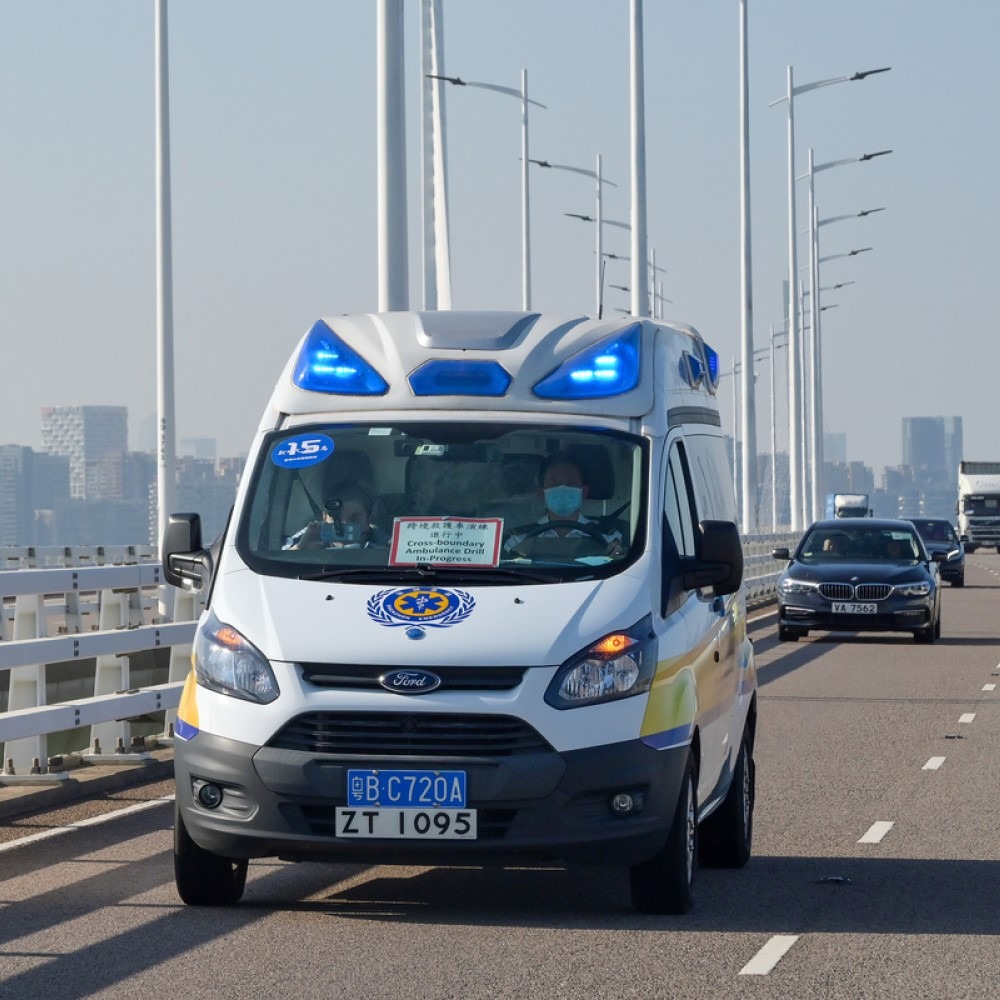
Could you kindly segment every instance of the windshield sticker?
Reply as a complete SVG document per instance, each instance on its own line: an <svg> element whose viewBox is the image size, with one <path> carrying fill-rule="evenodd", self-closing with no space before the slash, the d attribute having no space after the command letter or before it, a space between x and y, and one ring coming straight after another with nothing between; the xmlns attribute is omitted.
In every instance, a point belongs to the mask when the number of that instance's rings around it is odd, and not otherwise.
<svg viewBox="0 0 1000 1000"><path fill-rule="evenodd" d="M285 439L275 446L271 453L271 461L281 468L306 467L316 464L328 458L334 452L334 441L325 434L313 433L299 435Z"/></svg>
<svg viewBox="0 0 1000 1000"><path fill-rule="evenodd" d="M468 618L475 605L475 600L470 594L464 591L417 587L386 590L376 593L367 601L367 611L370 618L377 623L386 627L413 626L436 628L447 628Z"/></svg>
<svg viewBox="0 0 1000 1000"><path fill-rule="evenodd" d="M430 565L437 566L496 567L499 563L503 518L398 517L394 519L389 565L398 566Z"/></svg>

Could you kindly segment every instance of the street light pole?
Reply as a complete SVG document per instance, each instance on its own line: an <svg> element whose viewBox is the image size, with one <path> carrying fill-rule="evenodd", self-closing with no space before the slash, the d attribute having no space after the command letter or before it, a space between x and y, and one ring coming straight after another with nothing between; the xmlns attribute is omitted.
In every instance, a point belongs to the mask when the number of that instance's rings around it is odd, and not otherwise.
<svg viewBox="0 0 1000 1000"><path fill-rule="evenodd" d="M522 118L521 141L521 189L522 243L521 261L522 281L522 309L528 312L531 308L530 228L529 183L528 173L529 165L529 104L545 109L545 105L528 97L527 70L521 69L521 90L509 87L477 81L466 81L459 77L451 77L440 74L426 74L433 79L439 79L457 86L468 86L491 90L518 98L521 103Z"/></svg>
<svg viewBox="0 0 1000 1000"><path fill-rule="evenodd" d="M632 314L640 317L648 304L646 201L643 40L642 0L630 0L630 115L631 163L631 262Z"/></svg>
<svg viewBox="0 0 1000 1000"><path fill-rule="evenodd" d="M595 316L600 317L602 310L602 286L603 240L602 233L603 223L608 220L603 220L603 204L602 185L607 184L613 187L618 185L602 177L602 155L597 153L595 171L568 165L551 163L546 160L531 159L530 162L543 168L564 170L590 177L595 180L596 196L596 219L592 220L587 216L570 213L563 213L574 217L596 222L596 285ZM628 228L625 224L608 222L612 224L621 225Z"/></svg>
<svg viewBox="0 0 1000 1000"><path fill-rule="evenodd" d="M796 245L795 200L794 103L795 97L813 90L837 83L858 81L872 75L888 71L891 67L859 72L846 76L818 81L794 87L793 66L787 66L787 95L770 103L771 107L787 101L788 219L789 287L788 291L789 367L791 375L789 382L789 471L791 498L790 528L801 531L804 512L803 463L804 455L802 427L796 426L801 408L802 385L800 372L803 349L797 314L797 291L798 275Z"/></svg>
<svg viewBox="0 0 1000 1000"><path fill-rule="evenodd" d="M756 531L758 518L757 501L757 480L755 391L752 360L753 354L751 252L749 129L748 95L749 91L748 52L747 0L740 0L740 112L741 122L740 145L741 185L741 350L743 361L742 389L743 462L742 477L743 492L742 507L742 524L744 532Z"/></svg>
<svg viewBox="0 0 1000 1000"><path fill-rule="evenodd" d="M820 321L818 246L818 210L815 203L815 175L821 171L853 163L866 162L891 153L891 149L815 164L814 152L811 147L808 151L808 169L801 179L808 179L809 240L810 312L811 321L809 363L810 404L808 418L810 437L808 453L811 466L809 481L811 486L810 507L814 519L822 515L824 462L822 430L823 426ZM876 209L857 214L859 218L874 213ZM841 217L825 221L838 221Z"/></svg>

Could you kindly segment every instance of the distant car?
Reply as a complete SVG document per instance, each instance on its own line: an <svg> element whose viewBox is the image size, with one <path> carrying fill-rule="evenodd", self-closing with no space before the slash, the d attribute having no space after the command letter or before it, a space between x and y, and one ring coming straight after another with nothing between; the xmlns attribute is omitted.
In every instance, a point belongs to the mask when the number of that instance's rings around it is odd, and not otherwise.
<svg viewBox="0 0 1000 1000"><path fill-rule="evenodd" d="M951 522L946 519L926 518L911 518L928 551L932 556L939 551L946 553L946 558L938 564L941 579L956 587L963 587L965 580L965 550Z"/></svg>
<svg viewBox="0 0 1000 1000"><path fill-rule="evenodd" d="M932 643L940 636L941 620L939 574L935 565L946 559L945 553L929 554L913 523L905 520L863 519L819 520L809 527L792 555L787 548L775 548L773 558L790 560L778 582L778 639L792 642L812 631L909 631L917 642Z"/></svg>

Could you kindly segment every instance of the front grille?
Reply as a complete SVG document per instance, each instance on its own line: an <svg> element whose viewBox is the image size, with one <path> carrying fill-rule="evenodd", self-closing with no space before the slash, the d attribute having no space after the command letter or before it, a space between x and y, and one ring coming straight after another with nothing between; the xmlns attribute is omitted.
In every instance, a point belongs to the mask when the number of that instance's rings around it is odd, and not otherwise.
<svg viewBox="0 0 1000 1000"><path fill-rule="evenodd" d="M522 682L526 667L514 667L432 666L427 668L442 679L441 689L451 691L512 690ZM379 677L399 667L380 665L301 663L303 681L319 687L330 688L383 691L378 682Z"/></svg>
<svg viewBox="0 0 1000 1000"><path fill-rule="evenodd" d="M371 712L311 712L303 714L288 722L266 745L273 748L313 753L372 756L409 755L448 757L461 756L501 757L545 751L552 749L534 729L522 721L512 717L496 715Z"/></svg>
<svg viewBox="0 0 1000 1000"><path fill-rule="evenodd" d="M824 583L819 586L819 591L822 596L830 600L843 601L855 599L865 601L880 601L888 597L893 591L892 585L881 583L852 585L848 583Z"/></svg>

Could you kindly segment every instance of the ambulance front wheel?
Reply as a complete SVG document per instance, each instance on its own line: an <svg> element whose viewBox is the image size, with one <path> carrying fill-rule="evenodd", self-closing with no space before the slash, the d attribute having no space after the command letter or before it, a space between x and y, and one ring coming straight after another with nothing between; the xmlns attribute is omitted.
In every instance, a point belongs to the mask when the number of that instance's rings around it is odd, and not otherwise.
<svg viewBox="0 0 1000 1000"><path fill-rule="evenodd" d="M179 807L175 806L174 845L174 860L175 880L178 892L183 902L189 905L208 906L223 906L235 904L243 896L249 861L225 858L211 853L201 848L191 839L182 820Z"/></svg>
<svg viewBox="0 0 1000 1000"><path fill-rule="evenodd" d="M699 829L699 861L704 867L721 868L742 868L749 860L752 849L753 815L755 792L755 767L752 754L752 742L749 732L744 731L729 789L724 800L714 813L705 820Z"/></svg>
<svg viewBox="0 0 1000 1000"><path fill-rule="evenodd" d="M666 842L655 856L630 868L631 899L634 907L641 913L654 914L684 914L690 910L694 901L694 874L698 850L697 804L697 772L693 753L689 751L675 812Z"/></svg>

